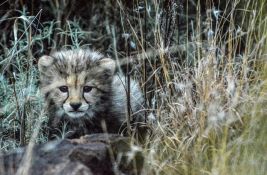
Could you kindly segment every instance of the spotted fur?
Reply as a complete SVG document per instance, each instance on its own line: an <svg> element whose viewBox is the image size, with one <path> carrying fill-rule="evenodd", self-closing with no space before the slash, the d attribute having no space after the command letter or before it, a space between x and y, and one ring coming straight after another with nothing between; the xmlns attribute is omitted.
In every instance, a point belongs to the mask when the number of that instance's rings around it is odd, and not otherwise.
<svg viewBox="0 0 267 175"><path fill-rule="evenodd" d="M67 50L55 52L48 56L43 56L39 59L38 66L40 74L40 87L45 98L49 120L48 124L50 139L65 125L68 131L66 137L71 138L75 138L85 134L103 132L118 133L123 130L126 121L127 107L127 96L125 83L126 79L124 75L115 72L115 61L96 52L86 49L79 49L75 50ZM135 81L131 79L131 85L130 90L131 94L130 99L131 109L133 121L142 121L142 110L143 98L139 86ZM105 123L106 128L104 127L103 123Z"/></svg>

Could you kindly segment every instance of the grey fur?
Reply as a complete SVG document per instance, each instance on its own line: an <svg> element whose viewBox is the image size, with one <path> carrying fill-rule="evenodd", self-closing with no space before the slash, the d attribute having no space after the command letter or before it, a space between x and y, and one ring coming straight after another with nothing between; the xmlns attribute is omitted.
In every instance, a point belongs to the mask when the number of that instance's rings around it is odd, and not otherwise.
<svg viewBox="0 0 267 175"><path fill-rule="evenodd" d="M104 66L101 62L104 58L104 56L96 52L89 50L78 49L76 50L66 50L53 53L49 56L45 56L41 57L38 66L40 73L40 87L45 96L47 109L49 120L48 125L50 138L52 138L62 127L67 125L68 134L64 136L70 138L75 138L85 134L101 132L120 133L124 131L126 125L127 111L127 92L126 77L122 74L114 72L111 64ZM75 84L79 76L85 79L84 85L93 80L97 83L97 87L92 91L90 96L95 99L97 99L95 104L90 104L84 116L77 118L70 117L64 110L62 106L64 101L68 100L69 95L63 94L59 92L57 83L67 81L67 78L72 75L76 75ZM137 82L132 79L130 81L130 102L131 114L130 118L132 123L140 122L144 122L143 109L143 104L144 102L141 91ZM78 88L77 92L81 90L83 85L74 84ZM103 128L103 120L107 128ZM82 72L86 72L84 76L81 76ZM84 93L82 98L85 98Z"/></svg>

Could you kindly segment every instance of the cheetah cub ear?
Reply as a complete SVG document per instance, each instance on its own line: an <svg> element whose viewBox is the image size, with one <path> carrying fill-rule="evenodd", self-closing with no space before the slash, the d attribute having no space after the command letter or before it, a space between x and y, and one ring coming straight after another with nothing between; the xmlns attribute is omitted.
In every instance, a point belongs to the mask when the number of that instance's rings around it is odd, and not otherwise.
<svg viewBox="0 0 267 175"><path fill-rule="evenodd" d="M115 62L113 59L109 58L103 58L99 60L99 65L102 69L110 71L110 73L112 76L115 72L116 67Z"/></svg>
<svg viewBox="0 0 267 175"><path fill-rule="evenodd" d="M40 59L39 57L38 66L38 70L41 72L46 72L48 67L51 66L54 60L54 58L50 56L46 55L42 56Z"/></svg>

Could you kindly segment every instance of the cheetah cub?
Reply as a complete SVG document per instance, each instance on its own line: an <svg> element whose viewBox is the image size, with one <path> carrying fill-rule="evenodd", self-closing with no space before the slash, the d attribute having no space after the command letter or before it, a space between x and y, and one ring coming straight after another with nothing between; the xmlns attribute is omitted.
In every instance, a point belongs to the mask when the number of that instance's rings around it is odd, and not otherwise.
<svg viewBox="0 0 267 175"><path fill-rule="evenodd" d="M126 80L124 75L115 72L115 61L102 55L97 52L86 49L79 49L75 50L66 50L55 52L50 55L43 56L39 59L38 66L40 74L40 88L45 98L47 113L49 118L48 123L48 127L49 139L53 139L65 130L65 138L76 138L86 134L103 132L114 133L118 133L125 132L127 109L127 88L125 84ZM130 106L132 115L132 119L131 123L142 123L144 118L142 112L144 102L141 91L137 83L131 79L130 88Z"/></svg>

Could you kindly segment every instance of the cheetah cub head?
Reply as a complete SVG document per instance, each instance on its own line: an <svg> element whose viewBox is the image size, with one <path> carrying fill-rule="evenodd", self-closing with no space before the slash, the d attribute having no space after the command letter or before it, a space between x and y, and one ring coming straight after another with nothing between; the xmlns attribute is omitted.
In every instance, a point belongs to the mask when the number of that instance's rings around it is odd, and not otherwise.
<svg viewBox="0 0 267 175"><path fill-rule="evenodd" d="M89 118L94 117L95 113L102 111L105 109L110 96L112 81L115 70L115 63L112 59L103 57L101 54L88 50L78 49L80 50L68 50L55 52L48 56L48 55L43 56L39 59L38 66L40 74L40 88L45 97L49 112L57 116L61 117L63 116L73 118L78 118L85 117Z"/></svg>

